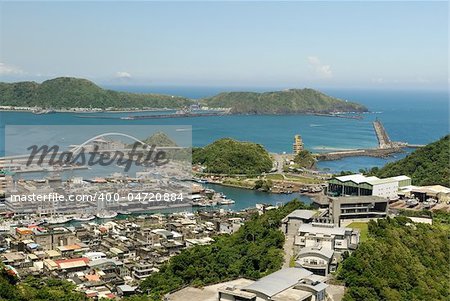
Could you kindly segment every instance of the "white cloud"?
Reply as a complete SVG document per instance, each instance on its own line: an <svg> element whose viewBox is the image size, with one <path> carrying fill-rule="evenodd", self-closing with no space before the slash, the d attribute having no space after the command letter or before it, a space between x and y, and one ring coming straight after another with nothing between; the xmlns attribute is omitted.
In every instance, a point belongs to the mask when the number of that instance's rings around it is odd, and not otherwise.
<svg viewBox="0 0 450 301"><path fill-rule="evenodd" d="M125 79L130 79L132 77L130 73L123 71L118 71L120 72L116 72L115 76L116 78Z"/></svg>
<svg viewBox="0 0 450 301"><path fill-rule="evenodd" d="M320 78L325 79L332 78L333 76L332 72L331 67L330 65L323 64L318 57L314 56L309 56L307 59L310 66L316 76Z"/></svg>
<svg viewBox="0 0 450 301"><path fill-rule="evenodd" d="M11 75L22 74L25 72L19 68L15 66L9 65L5 63L0 62L0 75Z"/></svg>

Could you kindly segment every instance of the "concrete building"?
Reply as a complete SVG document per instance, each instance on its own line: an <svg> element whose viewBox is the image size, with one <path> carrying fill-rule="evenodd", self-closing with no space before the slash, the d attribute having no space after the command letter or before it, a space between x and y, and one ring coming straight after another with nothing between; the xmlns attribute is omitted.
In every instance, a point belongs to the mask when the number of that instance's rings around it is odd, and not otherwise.
<svg viewBox="0 0 450 301"><path fill-rule="evenodd" d="M302 224L299 228L294 241L294 246L298 246L299 248L310 247L316 247L314 248L322 247L327 249L343 251L355 249L359 242L359 232L350 228L339 227L333 224L319 223L313 223L309 224Z"/></svg>
<svg viewBox="0 0 450 301"><path fill-rule="evenodd" d="M313 217L316 215L317 211L311 210L303 210L299 209L292 212L288 215L282 220L282 228L284 233L287 234L295 234L301 224L305 223L309 223L313 221Z"/></svg>
<svg viewBox="0 0 450 301"><path fill-rule="evenodd" d="M348 228L338 227L333 224L319 223L313 223L309 224L302 224L299 228L294 240L294 249L297 253L296 260L296 266L302 267L309 270L315 274L323 276L327 276L331 272L335 270L341 258L341 255L346 251L350 251L355 250L359 242L359 231Z"/></svg>
<svg viewBox="0 0 450 301"><path fill-rule="evenodd" d="M430 198L434 199L441 203L446 203L450 201L450 188L440 185L432 185L430 186L406 186L401 188L400 194L401 196L417 198L419 201L423 202Z"/></svg>
<svg viewBox="0 0 450 301"><path fill-rule="evenodd" d="M319 246L317 247L306 247L301 249L297 256L296 263L295 262L296 267L302 267L309 270L315 274L323 276L327 276L331 272L335 271L338 262L338 258L334 254L334 250L330 249Z"/></svg>
<svg viewBox="0 0 450 301"><path fill-rule="evenodd" d="M389 200L378 196L353 196L351 197L332 197L329 201L329 210L331 219L333 223L340 226L343 219L353 219L357 220L362 219L385 218L388 212Z"/></svg>
<svg viewBox="0 0 450 301"><path fill-rule="evenodd" d="M142 280L146 278L151 274L156 271L153 264L146 262L139 262L132 268L132 272L131 274L134 279L138 280Z"/></svg>
<svg viewBox="0 0 450 301"><path fill-rule="evenodd" d="M239 229L243 224L243 219L238 217L233 217L235 218L229 218L226 220L220 220L216 222L216 231L219 233L226 234L230 234L230 235L238 231Z"/></svg>
<svg viewBox="0 0 450 301"><path fill-rule="evenodd" d="M249 285L243 287L229 286L219 288L218 301L264 301L268 300L281 301L288 301L292 300L301 301L321 301L325 300L325 290L327 285L321 282L318 277L308 270L301 268L285 268L258 280Z"/></svg>
<svg viewBox="0 0 450 301"><path fill-rule="evenodd" d="M72 245L79 241L75 233L63 227L56 227L58 228L49 229L37 228L33 229L32 239L44 249L42 250L56 250L58 247L63 246Z"/></svg>
<svg viewBox="0 0 450 301"><path fill-rule="evenodd" d="M398 197L399 188L411 185L411 179L406 176L399 176L381 179L373 176L367 177L361 174L353 174L355 175L339 176L328 181L328 194L334 196L377 196L385 198L393 199Z"/></svg>

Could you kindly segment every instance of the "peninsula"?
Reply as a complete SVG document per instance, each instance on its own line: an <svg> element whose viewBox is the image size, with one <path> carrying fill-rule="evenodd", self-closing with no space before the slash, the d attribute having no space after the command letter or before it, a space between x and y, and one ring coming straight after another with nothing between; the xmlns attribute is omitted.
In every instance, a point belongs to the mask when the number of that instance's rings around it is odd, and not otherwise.
<svg viewBox="0 0 450 301"><path fill-rule="evenodd" d="M307 113L325 113L323 114L350 112L367 112L368 110L364 105L346 101L329 96L321 92L311 89L291 89L280 91L259 93L253 92L225 92L209 98L204 99L201 101L211 108L231 108L231 113L250 114L284 114Z"/></svg>
<svg viewBox="0 0 450 301"><path fill-rule="evenodd" d="M222 109L233 114L297 114L301 113L320 114L330 114L354 112L364 112L368 109L362 105L346 101L326 95L313 89L292 89L280 91L260 93L252 92L224 92L212 97L196 100L185 97L157 94L129 93L103 89L89 80L69 77L61 77L42 82L41 84L34 82L0 83L0 109L7 110L31 110L35 109L65 111L97 111L102 110L111 111L163 109L184 109L194 104L198 104L202 107L215 110Z"/></svg>

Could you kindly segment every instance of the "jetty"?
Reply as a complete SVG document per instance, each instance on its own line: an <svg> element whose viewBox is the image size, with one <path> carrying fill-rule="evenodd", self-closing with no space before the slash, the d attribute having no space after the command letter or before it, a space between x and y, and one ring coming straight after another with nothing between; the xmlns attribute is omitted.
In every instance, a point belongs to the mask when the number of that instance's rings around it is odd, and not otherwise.
<svg viewBox="0 0 450 301"><path fill-rule="evenodd" d="M404 152L404 148L416 148L423 147L423 145L413 144L409 144L405 142L392 141L389 136L382 123L378 118L373 123L374 130L378 141L378 147L376 148L363 149L347 150L316 154L316 159L323 161L336 160L347 157L361 156L378 157L387 157L393 154L398 153Z"/></svg>
<svg viewBox="0 0 450 301"><path fill-rule="evenodd" d="M383 149L390 148L393 146L391 141L383 125L379 119L377 119L373 122L373 126L378 140L379 145L379 149Z"/></svg>

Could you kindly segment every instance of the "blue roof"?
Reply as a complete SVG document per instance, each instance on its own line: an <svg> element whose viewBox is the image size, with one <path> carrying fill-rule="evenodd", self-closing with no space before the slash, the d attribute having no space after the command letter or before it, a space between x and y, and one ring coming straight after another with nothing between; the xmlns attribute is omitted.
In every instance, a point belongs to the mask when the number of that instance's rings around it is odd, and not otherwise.
<svg viewBox="0 0 450 301"><path fill-rule="evenodd" d="M35 243L30 243L26 245L31 249L35 249L39 247L39 244Z"/></svg>

